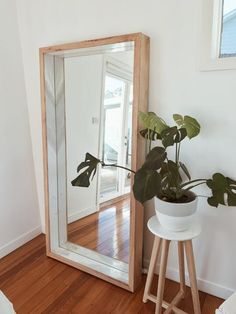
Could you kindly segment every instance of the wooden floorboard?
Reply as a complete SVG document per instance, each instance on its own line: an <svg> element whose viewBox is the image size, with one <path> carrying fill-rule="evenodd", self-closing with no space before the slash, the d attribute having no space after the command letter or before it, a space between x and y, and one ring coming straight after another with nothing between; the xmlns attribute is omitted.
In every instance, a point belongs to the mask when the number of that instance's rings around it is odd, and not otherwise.
<svg viewBox="0 0 236 314"><path fill-rule="evenodd" d="M11 301L13 304L17 314L64 313L82 314L86 313L91 314L125 313L136 314L150 314L155 312L155 305L151 302L143 303L142 300L144 287L146 276L143 276L142 283L136 293L131 293L69 266L45 256L45 235L41 235L7 256L0 260L0 288ZM213 314L223 301L222 299L200 292L200 301L202 310L202 314ZM164 296L166 301L170 301L178 290L178 284L170 280L166 280ZM190 289L188 287L185 299L181 301L180 308L191 314L193 313ZM154 294L156 292L157 280L156 276L152 288Z"/></svg>
<svg viewBox="0 0 236 314"><path fill-rule="evenodd" d="M73 243L90 249L107 256L118 259L127 263L129 259L129 249L130 227L130 197L124 199L102 207L98 213L95 213L69 224L68 227L68 240Z"/></svg>

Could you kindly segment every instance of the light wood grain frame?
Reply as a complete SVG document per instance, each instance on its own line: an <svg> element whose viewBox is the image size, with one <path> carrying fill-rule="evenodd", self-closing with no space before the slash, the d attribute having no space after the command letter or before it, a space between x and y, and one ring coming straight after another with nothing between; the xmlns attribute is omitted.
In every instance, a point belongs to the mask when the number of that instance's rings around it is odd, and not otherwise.
<svg viewBox="0 0 236 314"><path fill-rule="evenodd" d="M46 222L46 249L47 255L53 258L96 276L111 283L133 292L137 288L141 281L142 269L143 228L143 208L141 204L136 201L131 192L131 211L130 234L130 247L129 270L129 276L128 283L126 284L109 276L103 274L94 269L85 266L52 252L51 248L50 237L49 208L49 190L47 153L48 155L47 138L46 113L45 84L45 54L76 49L93 47L133 41L134 43L134 85L132 138L132 169L136 170L140 167L145 158L145 143L138 132L140 127L138 119L138 111L147 111L148 101L149 69L149 38L145 35L141 33L135 33L126 35L116 36L101 39L97 39L40 48L40 69L41 91L42 113L42 127L43 145L44 167L44 186L45 200Z"/></svg>

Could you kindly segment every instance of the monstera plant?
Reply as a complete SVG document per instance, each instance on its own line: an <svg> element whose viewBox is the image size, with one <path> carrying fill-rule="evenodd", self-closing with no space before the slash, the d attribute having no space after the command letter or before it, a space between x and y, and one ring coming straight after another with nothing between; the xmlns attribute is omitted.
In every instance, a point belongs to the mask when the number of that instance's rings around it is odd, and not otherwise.
<svg viewBox="0 0 236 314"><path fill-rule="evenodd" d="M71 182L73 186L88 187L96 172L98 165L103 167L112 166L125 169L134 173L134 179L133 190L134 196L139 202L143 203L155 197L155 200L160 200L164 203L166 208L172 204L180 204L184 211L183 217L188 215L183 205L193 202L197 198L195 194L189 191L198 186L204 184L210 189L211 195L207 199L209 205L216 207L220 204L231 206L236 206L236 181L219 173L214 173L211 178L200 178L192 179L190 174L186 166L180 159L181 145L183 141L187 139L191 140L199 134L200 130L200 126L195 118L188 116L183 116L174 113L173 118L175 125L170 126L153 112L143 113L141 111L139 117L144 127L139 133L147 142L147 154L146 159L141 168L136 171L137 172L117 164L105 164L105 162L87 153L85 157L85 161L81 162L77 168L78 176ZM169 158L167 150L171 146L174 150L174 159ZM182 213L175 205L174 210L178 210L181 217ZM160 209L162 205L158 202L157 207ZM181 230L181 226L174 230ZM168 217L173 213L168 212ZM168 209L164 209L162 214ZM191 214L195 211L190 210ZM172 215L176 216L176 212Z"/></svg>
<svg viewBox="0 0 236 314"><path fill-rule="evenodd" d="M189 229L196 222L197 199L197 195L190 190L201 184L206 184L212 193L207 199L209 205L216 207L220 204L231 206L236 206L236 181L219 173L214 173L211 178L201 178L192 180L189 172L185 164L180 161L180 151L181 143L187 138L190 140L198 135L200 131L200 126L196 119L189 116L182 116L178 114L173 115L175 126L170 126L153 112L143 113L141 111L139 117L143 124L144 128L140 131L140 135L147 141L148 151L146 159L141 168L136 171L127 168L116 164L105 164L105 162L87 153L83 162L77 167L78 176L70 183L74 186L88 187L95 174L99 165L103 167L112 166L124 169L134 173L134 180L133 189L134 197L142 204L154 197L156 214L162 227L174 231L181 231ZM170 146L174 148L174 160L170 160L167 150ZM157 141L157 146L152 145Z"/></svg>

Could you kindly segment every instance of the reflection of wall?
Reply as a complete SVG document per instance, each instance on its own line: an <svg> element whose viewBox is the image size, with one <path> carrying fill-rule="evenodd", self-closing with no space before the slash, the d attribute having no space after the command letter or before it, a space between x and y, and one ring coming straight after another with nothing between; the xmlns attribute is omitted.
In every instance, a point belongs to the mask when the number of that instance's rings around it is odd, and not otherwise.
<svg viewBox="0 0 236 314"><path fill-rule="evenodd" d="M0 258L26 242L41 232L40 219L38 208L38 204L31 143L24 76L22 57L20 50L20 43L15 1L11 0L0 0L0 19L1 23L0 32L0 134L0 238Z"/></svg>
<svg viewBox="0 0 236 314"><path fill-rule="evenodd" d="M90 188L73 187L70 182L75 178L78 164L84 160L86 152L89 152L95 156L98 156L99 146L99 128L100 106L102 86L102 75L103 57L100 55L91 56L75 57L65 59L65 91L66 113L66 126L67 130L66 134L67 144L67 168L68 210L69 220L77 219L83 215L96 211L96 198L97 180L93 180ZM96 120L93 122L93 117Z"/></svg>
<svg viewBox="0 0 236 314"><path fill-rule="evenodd" d="M197 138L183 145L183 152L181 156L191 171L193 178L210 175L211 171L223 171L228 175L236 177L235 157L236 153L235 138L235 118L236 114L235 97L236 70L224 71L200 72L197 68L199 49L197 42L198 33L201 27L201 3L206 2L197 0L187 1L172 0L167 1L155 0L88 1L44 0L39 1L23 0L17 0L19 15L29 109L33 144L33 148L40 206L42 216L44 215L43 192L43 170L42 166L40 105L38 47L87 39L142 31L151 37L150 84L150 95L149 100L150 110L155 111L172 123L171 114L178 113L194 115L202 123L202 134ZM199 203L199 214L203 224L203 231L200 237L194 241L196 260L198 275L201 279L200 287L211 293L225 296L236 289L235 274L236 253L235 246L236 231L235 227L236 215L236 208L212 208L207 205L205 198L200 198ZM177 267L176 251L174 245L169 263L168 276L175 279ZM152 238L149 232L145 230L144 252L145 258L149 259ZM149 206L145 212L146 219L154 214L153 206ZM199 194L206 193L201 187Z"/></svg>
<svg viewBox="0 0 236 314"><path fill-rule="evenodd" d="M115 55L115 59L120 61L126 64L132 69L133 69L134 57L134 51L132 50L130 51L120 52L116 52ZM111 53L109 54L108 52L107 56L110 57L114 58L114 52L113 54Z"/></svg>

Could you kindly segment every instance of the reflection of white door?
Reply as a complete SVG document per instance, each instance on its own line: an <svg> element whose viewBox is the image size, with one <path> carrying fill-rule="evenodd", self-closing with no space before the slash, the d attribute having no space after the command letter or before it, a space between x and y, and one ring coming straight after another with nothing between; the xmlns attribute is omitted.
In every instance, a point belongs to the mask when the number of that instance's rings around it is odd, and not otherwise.
<svg viewBox="0 0 236 314"><path fill-rule="evenodd" d="M107 72L105 76L104 93L104 98L102 106L103 115L102 134L102 153L101 151L102 158L106 164L116 164L128 167L130 167L131 159L131 147L132 105L132 90L131 81L119 75L115 75ZM101 169L100 188L100 203L119 196L129 192L130 190L130 176L128 171L122 169L111 167L105 167Z"/></svg>
<svg viewBox="0 0 236 314"><path fill-rule="evenodd" d="M97 196L97 178L94 178L89 188L76 188L71 185L71 182L75 177L78 164L84 160L86 151L97 157L99 153L99 146L100 108L100 103L102 88L102 81L101 76L103 65L103 57L100 55L85 56L66 58L64 66L65 76L66 130L66 137L67 179L67 191L68 213L68 221L71 222L98 211Z"/></svg>

